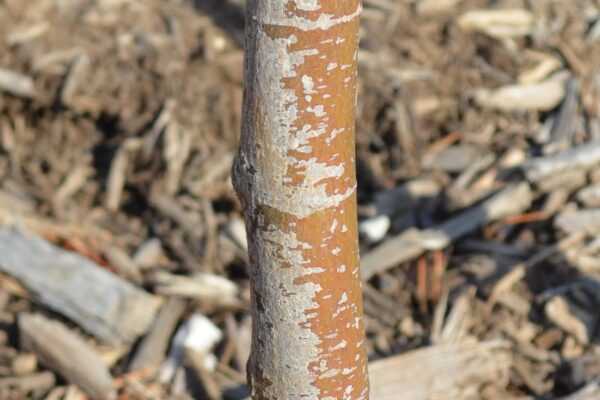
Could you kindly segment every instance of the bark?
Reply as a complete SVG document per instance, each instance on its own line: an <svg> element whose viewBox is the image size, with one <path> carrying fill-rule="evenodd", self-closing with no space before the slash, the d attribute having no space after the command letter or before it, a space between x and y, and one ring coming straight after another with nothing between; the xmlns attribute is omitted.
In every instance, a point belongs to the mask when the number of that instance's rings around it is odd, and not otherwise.
<svg viewBox="0 0 600 400"><path fill-rule="evenodd" d="M248 237L252 291L253 333L252 347L248 368L248 378L254 399L368 399L367 361L365 351L357 235L354 142L354 122L356 98L356 66L360 5L359 0L248 0L247 7L244 108L240 150L234 164L233 182L244 209Z"/></svg>

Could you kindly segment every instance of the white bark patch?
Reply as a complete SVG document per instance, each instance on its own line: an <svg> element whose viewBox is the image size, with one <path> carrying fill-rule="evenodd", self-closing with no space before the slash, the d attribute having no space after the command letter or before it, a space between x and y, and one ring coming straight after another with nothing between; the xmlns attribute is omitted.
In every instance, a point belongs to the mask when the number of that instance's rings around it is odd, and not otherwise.
<svg viewBox="0 0 600 400"><path fill-rule="evenodd" d="M338 220L336 219L334 219L331 226L329 230L330 230L330 233L334 233L336 228L338 224Z"/></svg>
<svg viewBox="0 0 600 400"><path fill-rule="evenodd" d="M333 333L325 336L326 339L335 339L333 338L337 337L337 331Z"/></svg>
<svg viewBox="0 0 600 400"><path fill-rule="evenodd" d="M296 284L297 280L311 273L322 272L323 268L312 268L286 267L285 263L289 262L297 266L305 265L308 261L303 258L303 249L309 244L299 242L295 234L281 231L272 226L254 239L256 248L264 249L258 254L257 265L261 266L254 271L257 275L255 281L257 285L256 289L261 295L261 301L270 308L266 312L255 312L256 323L262 326L272 326L275 331L267 336L260 336L265 346L272 353L279 355L277 360L261 357L262 368L269 373L269 379L275 387L270 388L270 393L278 393L281 398L319 398L319 389L306 383L320 378L309 371L309 365L318 359L320 338L311 331L309 321L317 315L315 313L307 314L307 310L319 308L319 304L313 300L322 288L315 283ZM282 366L290 366L291 370ZM280 254L275 258L273 254Z"/></svg>
<svg viewBox="0 0 600 400"><path fill-rule="evenodd" d="M326 271L326 270L320 267L315 267L311 268L304 268L305 274L306 275L322 273Z"/></svg>
<svg viewBox="0 0 600 400"><path fill-rule="evenodd" d="M347 347L347 342L344 340L343 340L337 344L336 345L329 348L329 351L334 351L342 349Z"/></svg>
<svg viewBox="0 0 600 400"><path fill-rule="evenodd" d="M361 5L351 14L338 17L333 15L324 13L320 15L318 19L312 20L294 15L290 17L286 12L286 5L287 1L281 1L265 1L255 2L256 6L256 11L252 14L261 16L265 18L260 23L271 25L277 25L293 27L303 31L319 30L327 30L334 26L341 24L350 22L359 17L362 10ZM316 11L320 9L320 0L296 0L294 2L297 9L307 11Z"/></svg>
<svg viewBox="0 0 600 400"><path fill-rule="evenodd" d="M318 105L313 107L308 107L306 111L311 112L315 114L315 116L320 117L326 115L324 112L324 108L322 105Z"/></svg>
<svg viewBox="0 0 600 400"><path fill-rule="evenodd" d="M295 127L299 115L297 95L294 90L283 87L282 83L283 79L297 77L297 68L305 62L305 57L318 54L318 48L289 53L288 48L298 40L294 35L284 38L271 39L259 26L256 41L256 54L251 55L260 74L255 74L255 87L260 88L262 95L257 97L263 123L263 131L254 133L270 137L263 142L276 144L261 150L263 154L245 154L250 164L255 165L257 170L255 185L266 190L255 191L257 204L263 204L300 218L339 204L354 193L355 187L331 196L327 194L325 186L318 183L329 178L338 179L344 175L344 165L331 165L319 162L315 159L301 160L289 155L291 149L306 153L312 150L308 141L327 133L327 125L323 123L316 126L306 125L299 130ZM314 78L304 74L301 79L305 97L319 92L314 86ZM303 171L303 182L292 185L288 176L290 169ZM320 105L307 109L317 116L327 118L325 108ZM257 115L246 115L250 120L245 121L245 126L255 126L253 120ZM284 3L282 2L261 2L257 7L266 6L263 4Z"/></svg>
<svg viewBox="0 0 600 400"><path fill-rule="evenodd" d="M257 52L254 57L258 69L262 71L259 77L260 83L256 85L265 93L256 100L269 99L260 104L264 130L255 134L271 136L266 142L272 142L277 145L263 149L265 154L247 154L248 159L256 158L251 164L257 166L260 172L256 177L255 185L266 189L255 192L258 204L263 204L300 218L339 204L354 193L355 186L345 192L329 196L324 185L319 185L320 181L330 178L338 179L344 175L344 166L321 163L315 159L301 160L289 155L290 150L300 149L305 152L309 150L308 140L327 133L326 126L315 126L305 125L298 131L294 127L298 117L298 100L294 90L283 88L281 83L282 79L296 76L296 68L304 62L304 57L311 54L318 53L318 49L288 53L287 47L298 39L292 35L286 39L272 39L263 31L259 30L257 40ZM288 168L304 170L303 183L292 185L282 177L288 175ZM315 91L312 78L305 75L301 78L305 93L311 93ZM319 116L325 116L325 109L321 106L312 110ZM253 126L252 121L246 121L247 126ZM272 99L281 99L278 103Z"/></svg>
<svg viewBox="0 0 600 400"><path fill-rule="evenodd" d="M337 369L331 369L319 376L319 379L326 379L331 378L339 374L341 370Z"/></svg>
<svg viewBox="0 0 600 400"><path fill-rule="evenodd" d="M354 389L351 385L347 387L344 392L344 396L343 400L348 400L352 398L350 397Z"/></svg>
<svg viewBox="0 0 600 400"><path fill-rule="evenodd" d="M303 85L304 93L306 94L310 94L317 93L313 90L314 86L313 78L307 75L303 75L301 79Z"/></svg>
<svg viewBox="0 0 600 400"><path fill-rule="evenodd" d="M307 145L297 148L296 150L303 153L309 153L313 150L312 147L312 146Z"/></svg>
<svg viewBox="0 0 600 400"><path fill-rule="evenodd" d="M296 0L294 2L299 10L312 11L316 11L320 9L321 7L319 3L319 0Z"/></svg>

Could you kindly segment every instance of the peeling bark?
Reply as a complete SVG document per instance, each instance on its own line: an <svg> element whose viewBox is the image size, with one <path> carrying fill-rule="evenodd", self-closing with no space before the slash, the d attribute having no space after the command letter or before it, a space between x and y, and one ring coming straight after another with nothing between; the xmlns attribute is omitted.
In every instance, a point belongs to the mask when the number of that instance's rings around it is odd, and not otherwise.
<svg viewBox="0 0 600 400"><path fill-rule="evenodd" d="M367 361L365 352L357 236L354 143L354 125L356 94L356 66L360 5L360 0L247 0L247 9L244 108L240 149L233 168L233 182L244 209L248 237L254 323L252 349L248 367L248 377L254 399L368 399Z"/></svg>

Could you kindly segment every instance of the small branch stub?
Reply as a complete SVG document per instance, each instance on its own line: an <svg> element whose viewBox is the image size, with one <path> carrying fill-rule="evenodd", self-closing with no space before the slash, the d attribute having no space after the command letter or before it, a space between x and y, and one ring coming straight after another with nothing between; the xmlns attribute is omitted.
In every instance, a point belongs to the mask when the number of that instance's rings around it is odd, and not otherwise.
<svg viewBox="0 0 600 400"><path fill-rule="evenodd" d="M248 238L254 324L252 349L248 367L249 381L254 399L368 399L367 361L365 352L357 236L354 146L354 125L356 94L356 66L360 5L359 0L247 0L244 112L240 149L233 168L233 182L244 209Z"/></svg>

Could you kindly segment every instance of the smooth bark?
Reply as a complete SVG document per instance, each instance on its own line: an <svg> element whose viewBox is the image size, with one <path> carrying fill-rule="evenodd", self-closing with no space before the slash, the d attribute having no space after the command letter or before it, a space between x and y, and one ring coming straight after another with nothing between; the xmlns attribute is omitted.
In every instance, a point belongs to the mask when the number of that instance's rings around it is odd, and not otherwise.
<svg viewBox="0 0 600 400"><path fill-rule="evenodd" d="M252 350L248 366L248 377L254 399L368 399L367 361L365 351L357 235L355 162L354 155L354 125L356 94L356 67L360 6L359 0L248 0L247 5L244 111L240 150L234 165L233 181L244 208L249 249L252 292L253 330Z"/></svg>

